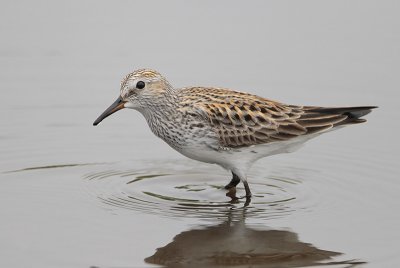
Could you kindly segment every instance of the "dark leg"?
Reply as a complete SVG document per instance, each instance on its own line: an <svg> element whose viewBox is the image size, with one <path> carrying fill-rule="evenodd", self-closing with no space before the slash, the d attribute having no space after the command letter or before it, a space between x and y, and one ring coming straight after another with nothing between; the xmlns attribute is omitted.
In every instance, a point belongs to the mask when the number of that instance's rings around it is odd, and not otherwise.
<svg viewBox="0 0 400 268"><path fill-rule="evenodd" d="M245 180L243 180L243 182L245 189L246 194L246 198L251 198L252 194L249 187L248 182Z"/></svg>
<svg viewBox="0 0 400 268"><path fill-rule="evenodd" d="M238 183L239 185L240 179L236 174L232 172L232 176L233 176L230 182L223 188L228 189L229 189L233 188L237 186Z"/></svg>

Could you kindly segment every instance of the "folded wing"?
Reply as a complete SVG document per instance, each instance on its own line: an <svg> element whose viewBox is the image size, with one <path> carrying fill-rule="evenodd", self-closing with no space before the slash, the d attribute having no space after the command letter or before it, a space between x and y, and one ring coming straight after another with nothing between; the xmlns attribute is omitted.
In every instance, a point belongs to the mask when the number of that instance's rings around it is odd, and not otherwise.
<svg viewBox="0 0 400 268"><path fill-rule="evenodd" d="M303 106L287 105L250 94L215 88L191 88L186 90L185 98L189 103L194 104L193 108L202 115L204 119L210 123L219 137L221 146L234 148L287 140L303 135L307 135L325 131L337 126L347 124L353 124L365 122L361 117L369 113L374 107L370 106L366 107L330 108Z"/></svg>

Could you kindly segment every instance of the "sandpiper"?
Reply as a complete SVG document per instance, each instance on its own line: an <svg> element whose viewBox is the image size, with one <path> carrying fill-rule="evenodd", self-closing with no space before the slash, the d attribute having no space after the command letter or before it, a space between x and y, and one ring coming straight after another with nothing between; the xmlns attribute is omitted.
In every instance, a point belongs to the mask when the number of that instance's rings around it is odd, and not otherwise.
<svg viewBox="0 0 400 268"><path fill-rule="evenodd" d="M323 133L345 125L361 123L367 121L360 118L371 112L375 106L328 108L315 106L308 106L288 105L247 93L222 88L208 87L196 87L174 88L159 72L148 69L139 69L129 74L122 80L120 88L120 95L115 102L98 117L92 125L97 125L105 118L123 108L130 108L139 111L145 118L153 133L179 152L189 158L208 163L218 164L232 173L232 178L225 188L233 190L241 180L245 188L247 198L251 198L251 192L247 180L246 174L253 163L261 158L275 154L291 152L297 149L305 142Z"/></svg>

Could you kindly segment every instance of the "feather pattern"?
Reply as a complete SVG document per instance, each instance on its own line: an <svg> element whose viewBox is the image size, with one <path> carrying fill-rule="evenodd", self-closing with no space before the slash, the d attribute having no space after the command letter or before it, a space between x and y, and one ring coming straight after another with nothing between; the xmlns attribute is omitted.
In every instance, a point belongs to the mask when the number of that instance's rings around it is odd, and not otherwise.
<svg viewBox="0 0 400 268"><path fill-rule="evenodd" d="M328 130L339 125L349 123L358 123L357 118L351 118L349 110L356 108L325 108L309 106L304 106L288 105L247 93L240 92L219 88L190 87L180 89L178 93L180 106L202 116L203 120L209 123L219 138L219 141L222 147L236 148L287 140L304 135L312 134ZM358 107L359 111L371 109L375 107Z"/></svg>

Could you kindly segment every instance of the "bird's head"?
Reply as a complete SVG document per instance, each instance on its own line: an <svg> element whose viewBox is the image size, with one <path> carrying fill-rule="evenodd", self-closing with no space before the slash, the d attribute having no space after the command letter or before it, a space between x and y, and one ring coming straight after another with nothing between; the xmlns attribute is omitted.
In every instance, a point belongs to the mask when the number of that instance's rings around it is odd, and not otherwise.
<svg viewBox="0 0 400 268"><path fill-rule="evenodd" d="M155 105L162 100L167 92L173 89L171 86L163 76L156 71L148 69L139 69L127 75L121 82L120 95L115 102L98 117L93 124L95 126L108 116L123 108L129 108L139 110L144 110Z"/></svg>

